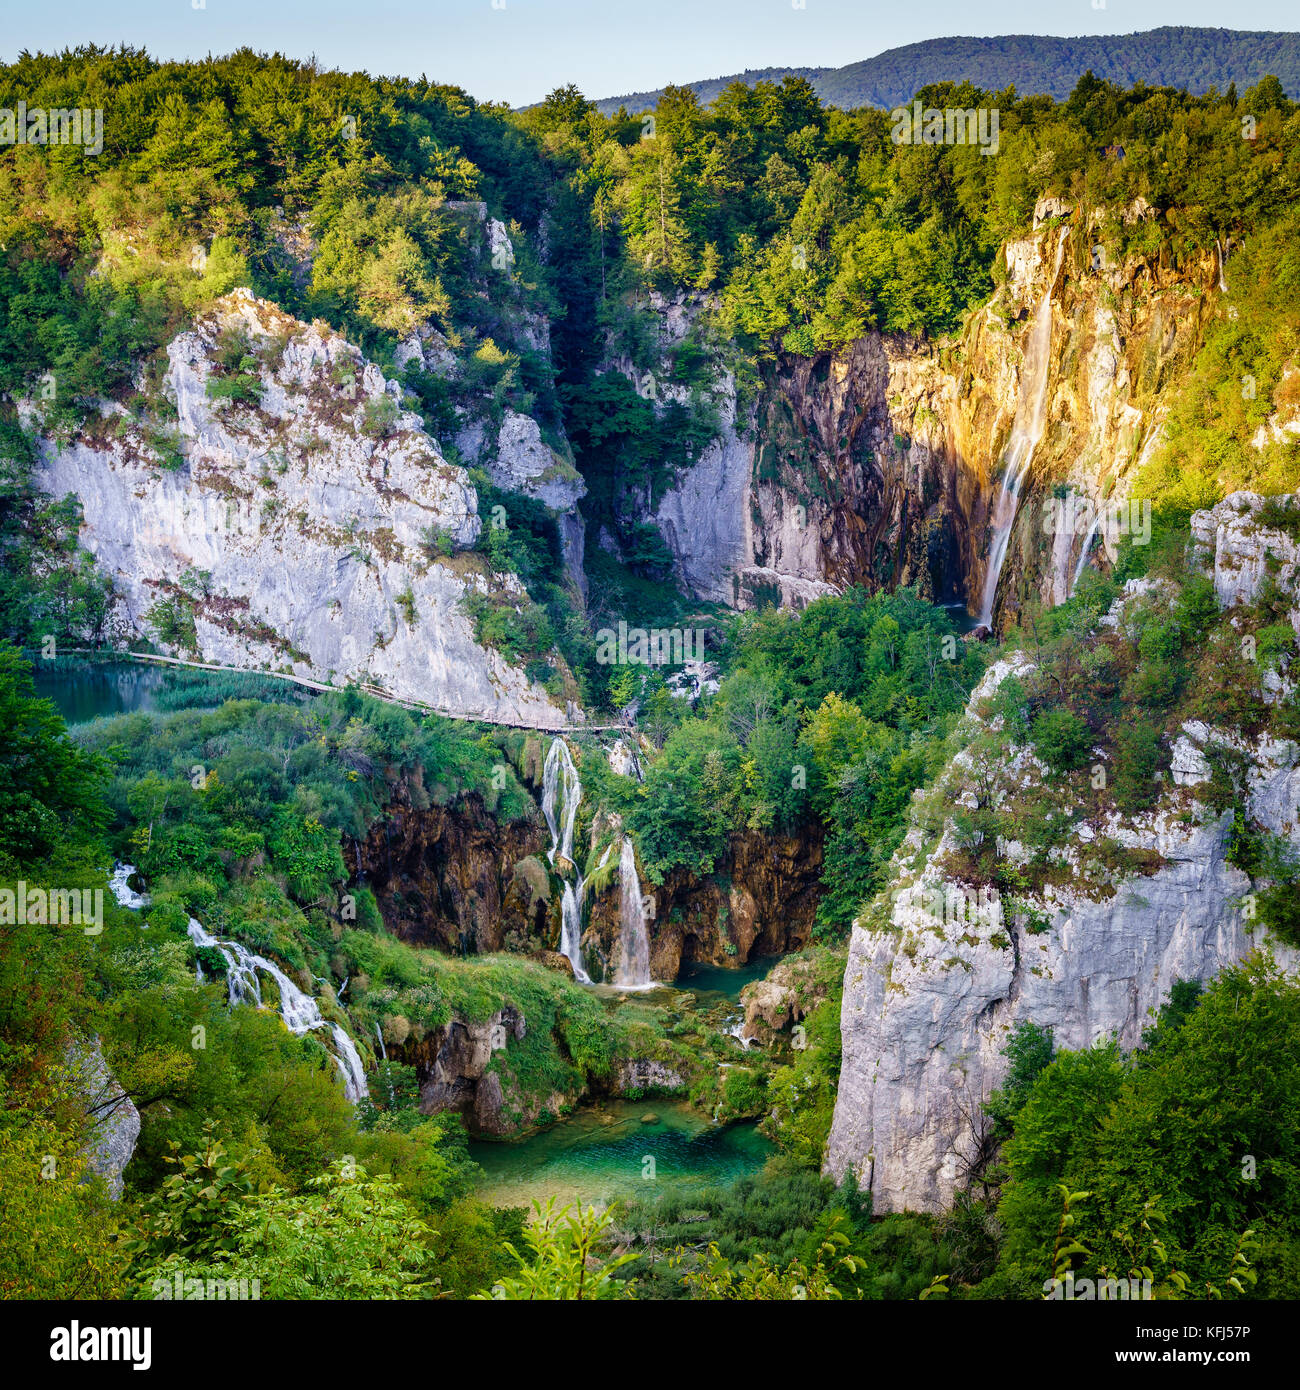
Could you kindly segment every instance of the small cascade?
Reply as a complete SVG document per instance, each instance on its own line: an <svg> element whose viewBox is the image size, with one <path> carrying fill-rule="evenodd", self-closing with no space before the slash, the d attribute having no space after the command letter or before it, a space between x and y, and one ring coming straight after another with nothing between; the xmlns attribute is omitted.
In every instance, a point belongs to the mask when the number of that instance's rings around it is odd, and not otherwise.
<svg viewBox="0 0 1300 1390"><path fill-rule="evenodd" d="M259 972L269 975L280 988L280 1015L291 1032L298 1035L327 1026L316 1001L307 995L270 960L250 952L237 942L218 940L191 916L188 923L188 935L197 947L214 949L221 954L227 965L228 998L231 1005L249 1002L263 1008ZM356 1101L368 1095L363 1064L353 1041L341 1026L333 1023L332 1030L336 1048L335 1060L344 1081L345 1093L349 1100Z"/></svg>
<svg viewBox="0 0 1300 1390"><path fill-rule="evenodd" d="M1095 517L1084 539L1074 570L1068 594L1069 597L1073 597L1083 571L1087 564L1091 553L1092 545L1100 526L1103 509L1099 506Z"/></svg>
<svg viewBox="0 0 1300 1390"><path fill-rule="evenodd" d="M1018 405L1010 437L1003 458L1003 475L992 516L992 535L980 614L978 623L991 629L998 582L1008 548L1021 490L1046 423L1052 318L1051 305L1052 289L1059 274L1067 233L1059 239L1051 277L1037 308L1027 336Z"/></svg>
<svg viewBox="0 0 1300 1390"><path fill-rule="evenodd" d="M336 1060L343 1074L346 1098L354 1102L369 1094L362 1061L356 1045L342 1026L336 1023L331 1026L336 1048Z"/></svg>
<svg viewBox="0 0 1300 1390"><path fill-rule="evenodd" d="M557 852L568 861L573 862L573 834L575 818L582 793L582 787L566 741L563 737L556 737L551 744L544 764L542 810L553 841L547 859L553 866ZM557 794L560 802L557 820Z"/></svg>
<svg viewBox="0 0 1300 1390"><path fill-rule="evenodd" d="M562 919L561 952L571 963L576 981L583 984L593 984L583 965L581 951L581 937L582 933L581 916L585 895L586 881L579 870L574 884L565 884L561 907ZM602 870L608 862L613 848L612 844L605 849L597 868Z"/></svg>
<svg viewBox="0 0 1300 1390"><path fill-rule="evenodd" d="M752 1045L757 1046L757 1040L744 1035L745 1019L743 1012L737 1015L730 1016L724 1023L723 1032L737 1041L743 1049L748 1050Z"/></svg>
<svg viewBox="0 0 1300 1390"><path fill-rule="evenodd" d="M133 910L139 910L149 905L149 896L137 893L129 887L128 880L136 871L135 866L119 862L115 867L109 881L110 890L118 905Z"/></svg>
<svg viewBox="0 0 1300 1390"><path fill-rule="evenodd" d="M591 984L590 978L586 973L582 963L581 948L581 904L580 893L583 881L579 875L577 892L574 885L566 882L564 886L561 905L562 925L560 951L571 963L576 981L583 984Z"/></svg>
<svg viewBox="0 0 1300 1390"><path fill-rule="evenodd" d="M1217 236L1215 242L1218 267L1218 288L1221 293L1228 294L1228 286L1225 278L1224 269L1226 257Z"/></svg>
<svg viewBox="0 0 1300 1390"><path fill-rule="evenodd" d="M380 1052L381 1060L387 1062L386 1050L381 1027L379 1021L376 1019L375 1026Z"/></svg>
<svg viewBox="0 0 1300 1390"><path fill-rule="evenodd" d="M643 899L636 870L633 844L629 838L623 838L620 856L620 879L621 891L620 914L621 926L614 980L615 986L625 989L642 989L651 987L649 967L649 945Z"/></svg>

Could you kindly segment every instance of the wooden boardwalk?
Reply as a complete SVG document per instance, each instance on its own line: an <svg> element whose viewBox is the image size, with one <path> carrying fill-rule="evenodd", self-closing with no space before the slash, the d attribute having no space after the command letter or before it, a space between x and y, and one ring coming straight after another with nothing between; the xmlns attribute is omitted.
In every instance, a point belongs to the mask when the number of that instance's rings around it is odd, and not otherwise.
<svg viewBox="0 0 1300 1390"><path fill-rule="evenodd" d="M605 732L634 733L634 727L627 723L608 725L577 724L552 726L535 723L510 721L442 709L428 703L394 695L373 683L361 682L351 686L340 686L289 673L237 667L154 654L85 648L69 650L59 655L82 655L178 666L192 669L261 677L280 680L322 693L355 689L382 701L413 711L434 714L447 719L553 734L571 734Z"/></svg>

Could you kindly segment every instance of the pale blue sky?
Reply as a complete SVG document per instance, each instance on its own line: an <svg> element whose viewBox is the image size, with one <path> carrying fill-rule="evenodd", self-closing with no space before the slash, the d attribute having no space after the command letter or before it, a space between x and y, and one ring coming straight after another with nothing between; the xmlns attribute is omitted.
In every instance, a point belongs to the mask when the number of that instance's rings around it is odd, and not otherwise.
<svg viewBox="0 0 1300 1390"><path fill-rule="evenodd" d="M769 66L841 66L899 45L944 35L1128 33L1167 24L1291 31L1297 27L1295 0L1240 0L1230 7L1204 0L1104 0L1104 8L1094 8L1094 0L988 0L939 0L910 4L861 0L807 0L801 9L790 0L494 0L401 0L202 0L126 0L59 0L42 5L11 5L0 32L0 55L10 60L23 48L51 51L85 42L142 44L160 57L193 58L246 46L298 56L314 54L326 65L393 75L421 76L459 85L479 99L523 104L539 99L555 86L572 81L594 98Z"/></svg>

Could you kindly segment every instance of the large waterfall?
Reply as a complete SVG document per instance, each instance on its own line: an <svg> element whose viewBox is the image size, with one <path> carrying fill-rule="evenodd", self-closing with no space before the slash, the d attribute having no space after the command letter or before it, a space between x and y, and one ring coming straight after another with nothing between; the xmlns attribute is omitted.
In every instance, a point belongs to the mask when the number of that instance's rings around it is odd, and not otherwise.
<svg viewBox="0 0 1300 1390"><path fill-rule="evenodd" d="M1003 458L1003 475L992 516L992 535L981 608L978 623L991 628L996 591L1016 515L1020 492L1045 425L1052 321L1051 303L1052 289L1059 272L1068 231L1059 238L1052 273L1027 335L1018 404L1011 433Z"/></svg>
<svg viewBox="0 0 1300 1390"><path fill-rule="evenodd" d="M618 987L626 989L648 988L651 984L649 968L649 945L643 898L636 870L634 848L631 840L625 837L622 842L620 857L620 878L621 892L620 913L621 927L614 981Z"/></svg>
<svg viewBox="0 0 1300 1390"><path fill-rule="evenodd" d="M262 1008L260 972L270 976L279 987L281 1017L291 1032L297 1035L330 1026L336 1049L335 1059L343 1079L346 1097L353 1102L369 1094L360 1056L352 1039L339 1024L328 1024L321 1015L316 1001L302 991L270 960L250 952L236 941L218 941L195 918L189 918L188 934L197 947L216 949L226 961L228 994L231 1006L249 1001Z"/></svg>

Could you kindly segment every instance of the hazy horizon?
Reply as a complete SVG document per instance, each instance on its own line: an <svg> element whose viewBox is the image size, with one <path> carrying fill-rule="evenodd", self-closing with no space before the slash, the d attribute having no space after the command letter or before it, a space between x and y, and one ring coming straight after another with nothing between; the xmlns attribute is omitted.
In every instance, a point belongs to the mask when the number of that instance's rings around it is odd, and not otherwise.
<svg viewBox="0 0 1300 1390"><path fill-rule="evenodd" d="M85 44L136 46L164 60L197 59L246 47L302 59L314 56L325 67L431 80L461 87L477 99L521 106L540 100L557 86L573 83L594 100L774 66L837 68L925 39L1017 35L1060 37L1122 35L1171 25L1296 33L1294 9L1280 0L1248 0L1229 17L1207 0L1125 0L1095 10L1090 0L1080 0L1052 16L1027 0L1009 0L980 10L978 19L962 0L938 0L919 13L862 5L859 0L661 0L650 10L591 0L379 0L363 12L338 0L287 0L272 13L250 0L176 0L163 11L154 0L125 0L110 12L88 0L69 0L58 8L9 16L0 55L12 62L23 50L53 52Z"/></svg>

